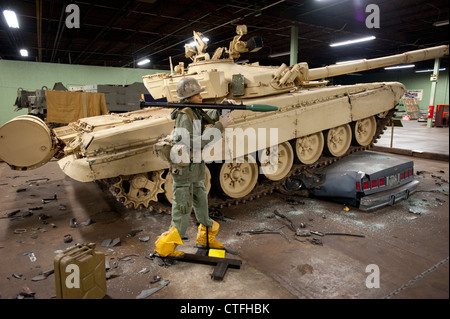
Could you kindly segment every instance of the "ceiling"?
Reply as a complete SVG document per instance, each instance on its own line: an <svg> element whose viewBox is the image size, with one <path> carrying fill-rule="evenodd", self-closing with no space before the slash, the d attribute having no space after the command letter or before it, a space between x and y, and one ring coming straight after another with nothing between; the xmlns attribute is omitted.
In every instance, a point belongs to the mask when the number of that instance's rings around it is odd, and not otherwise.
<svg viewBox="0 0 450 319"><path fill-rule="evenodd" d="M259 61L261 65L272 65L289 64L289 55L269 57L274 54L288 52L290 48L292 26L298 26L298 62L307 62L311 68L346 60L377 57L449 43L449 25L437 27L432 23L449 19L449 0L308 0L304 1L284 0L249 1L245 0L224 1L220 0L199 1L189 0L105 0L89 1L3 0L0 9L13 9L18 16L20 29L13 29L8 27L2 14L0 20L0 58L7 60L15 60L122 67L137 67L136 62L145 56L152 61L144 68L159 69L169 69L169 55L175 64L191 61L184 56L184 44L191 41L194 29L209 38L207 52L213 53L217 47L226 47L236 34L236 25L247 24L248 32L243 41L257 35L262 37L264 46L259 52L242 54L240 60ZM66 17L74 11L65 12L66 6L72 3L79 7L80 28L68 28L65 23ZM376 35L376 40L342 47L330 47L330 43L362 37ZM371 15L374 11L365 11L370 3L378 4L380 28L367 28L366 20L374 22ZM25 58L18 55L21 48L28 48L29 56ZM421 64L426 68L433 68L433 60ZM441 60L442 67L448 65L448 57Z"/></svg>

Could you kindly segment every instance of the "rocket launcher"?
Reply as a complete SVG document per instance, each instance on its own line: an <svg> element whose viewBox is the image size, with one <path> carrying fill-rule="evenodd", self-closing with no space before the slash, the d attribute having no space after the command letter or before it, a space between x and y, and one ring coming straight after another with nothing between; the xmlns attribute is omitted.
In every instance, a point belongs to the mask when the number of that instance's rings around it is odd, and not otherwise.
<svg viewBox="0 0 450 319"><path fill-rule="evenodd" d="M204 103L200 104L188 103L176 103L168 102L148 101L140 100L140 108L149 107L177 108L183 108L206 109L231 110L248 110L256 112L267 112L274 111L278 110L278 107L266 104L256 104L244 105L241 101L241 104L233 105L235 104L216 104Z"/></svg>

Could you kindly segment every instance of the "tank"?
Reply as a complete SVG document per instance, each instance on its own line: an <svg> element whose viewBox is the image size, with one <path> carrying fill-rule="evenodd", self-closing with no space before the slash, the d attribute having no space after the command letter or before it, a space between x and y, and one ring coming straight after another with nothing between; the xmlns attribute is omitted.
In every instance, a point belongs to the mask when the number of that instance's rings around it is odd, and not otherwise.
<svg viewBox="0 0 450 319"><path fill-rule="evenodd" d="M346 85L329 85L326 79L334 76L392 65L439 58L448 54L448 46L440 46L351 63L311 68L304 62L289 66L261 66L257 63L235 63L241 53L258 50L262 44L261 38L242 40L248 29L241 24L229 46L216 49L212 56L208 53L201 32L192 32L197 47L185 45L186 57L192 60L186 67L182 61L174 67L170 58L171 72L143 76L143 84L154 99L165 99L169 102L177 102L176 84L185 77L195 77L206 90L201 94L205 103L219 103L224 99L246 104L266 104L276 106L278 110L264 113L245 110L232 110L231 115L234 122L202 158L207 164L206 184L210 198L210 209L243 203L282 188L283 183L294 175L309 174L317 168L328 165L353 152L370 149L389 124L399 102L406 90L404 84L397 82L383 82ZM18 116L0 127L0 157L14 170L36 169L56 157L63 172L73 179L82 182L99 182L127 207L153 210L170 213L173 183L169 165L158 149L159 142L172 133L174 122L170 115L172 109L160 107L148 107L137 111L83 118L66 126L50 129L42 119L28 115Z"/></svg>

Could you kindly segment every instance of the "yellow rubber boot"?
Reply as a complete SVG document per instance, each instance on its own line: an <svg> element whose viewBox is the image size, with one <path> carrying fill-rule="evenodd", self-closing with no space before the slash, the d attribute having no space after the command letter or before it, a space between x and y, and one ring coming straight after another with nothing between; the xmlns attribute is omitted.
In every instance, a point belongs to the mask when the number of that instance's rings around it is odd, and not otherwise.
<svg viewBox="0 0 450 319"><path fill-rule="evenodd" d="M161 257L165 257L169 256L174 257L180 257L184 255L184 253L180 251L175 250L176 245L183 245L182 240L175 226L172 226L169 231L165 232L159 236L156 242L155 241L155 246L154 253Z"/></svg>
<svg viewBox="0 0 450 319"><path fill-rule="evenodd" d="M207 239L207 227L202 224L199 225L198 230L196 242L196 244L206 247L209 243L209 248L218 249L223 249L224 245L215 239L215 237L217 234L219 230L219 223L218 223L213 220L212 219L213 225L208 229L208 244L207 242L206 237Z"/></svg>

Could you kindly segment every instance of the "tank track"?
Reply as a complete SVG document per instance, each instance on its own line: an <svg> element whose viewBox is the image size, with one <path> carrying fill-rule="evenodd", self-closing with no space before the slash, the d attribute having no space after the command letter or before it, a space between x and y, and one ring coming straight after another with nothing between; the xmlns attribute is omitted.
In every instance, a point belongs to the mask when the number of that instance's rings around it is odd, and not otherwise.
<svg viewBox="0 0 450 319"><path fill-rule="evenodd" d="M273 181L266 179L261 179L252 191L244 197L236 199L224 196L210 196L209 201L209 208L210 212L226 207L243 204L253 200L258 199L269 194L271 194L275 191L279 191L284 194L289 195L289 193L283 190L283 185L287 179L294 175L296 175L306 171L310 172L320 168L320 169L332 164L345 157L353 153L371 149L376 142L384 132L391 119L395 113L396 107L388 112L384 118L378 118L376 132L372 141L368 146L355 146L351 145L348 151L343 156L339 157L326 156L322 155L320 159L316 163L307 165L299 163L294 163L292 168L286 177L278 181ZM149 206L146 209L160 213L171 214L171 206L169 203L159 202L151 202ZM111 179L103 180L107 185L110 192L117 198L117 193L112 185L114 181Z"/></svg>

